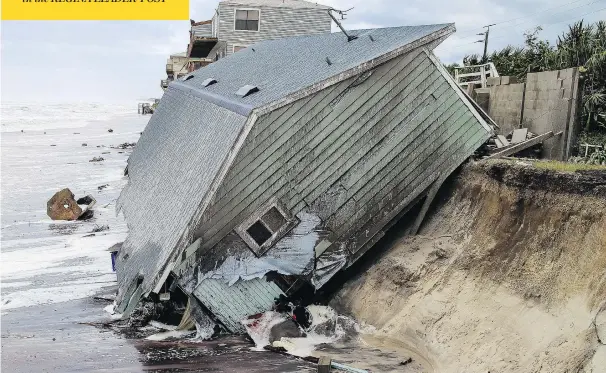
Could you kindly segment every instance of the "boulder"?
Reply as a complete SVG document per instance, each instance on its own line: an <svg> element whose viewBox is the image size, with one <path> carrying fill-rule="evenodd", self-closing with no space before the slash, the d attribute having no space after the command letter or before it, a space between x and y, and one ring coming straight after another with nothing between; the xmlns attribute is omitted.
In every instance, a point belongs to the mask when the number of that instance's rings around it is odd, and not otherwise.
<svg viewBox="0 0 606 373"><path fill-rule="evenodd" d="M82 209L78 205L74 198L74 194L67 187L54 195L47 203L47 215L54 220L76 220L82 213Z"/></svg>

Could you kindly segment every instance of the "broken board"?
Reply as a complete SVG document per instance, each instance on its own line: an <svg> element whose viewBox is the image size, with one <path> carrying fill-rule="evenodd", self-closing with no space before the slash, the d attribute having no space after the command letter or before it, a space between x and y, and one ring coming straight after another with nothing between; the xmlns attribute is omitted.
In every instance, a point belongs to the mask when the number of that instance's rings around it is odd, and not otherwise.
<svg viewBox="0 0 606 373"><path fill-rule="evenodd" d="M512 139L511 140L511 144L516 144L521 143L527 140L528 130L527 128L520 128L522 129L517 129L513 131Z"/></svg>
<svg viewBox="0 0 606 373"><path fill-rule="evenodd" d="M497 137L495 140L495 142L497 146L497 148L502 148L510 145L509 141L507 140L505 136L501 135L497 135Z"/></svg>
<svg viewBox="0 0 606 373"><path fill-rule="evenodd" d="M512 146L489 156L483 159L485 160L499 158L515 154L534 145L554 136L553 132L551 131L523 142ZM559 133L555 135L559 135L563 132L559 132Z"/></svg>

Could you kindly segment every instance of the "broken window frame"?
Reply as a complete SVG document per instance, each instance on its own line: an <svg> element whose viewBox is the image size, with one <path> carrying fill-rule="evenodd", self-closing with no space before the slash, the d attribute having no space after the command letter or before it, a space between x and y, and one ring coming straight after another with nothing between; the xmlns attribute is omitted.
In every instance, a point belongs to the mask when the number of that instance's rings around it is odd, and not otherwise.
<svg viewBox="0 0 606 373"><path fill-rule="evenodd" d="M234 10L234 31L255 32L260 32L260 22L261 14L260 9L250 8L238 8ZM238 12L246 12L246 18L238 18ZM250 19L251 12L256 12L256 19ZM256 23L256 29L250 28ZM242 21L244 25L244 28L242 28Z"/></svg>
<svg viewBox="0 0 606 373"><path fill-rule="evenodd" d="M246 243L254 254L259 257L263 255L276 243L298 224L298 219L289 213L287 209L276 199L274 198L260 208L236 228L236 232ZM285 222L279 229L274 230L265 222L262 219L273 207L281 214L285 221ZM255 240L248 232L249 229L257 223L261 223L272 235L260 245Z"/></svg>

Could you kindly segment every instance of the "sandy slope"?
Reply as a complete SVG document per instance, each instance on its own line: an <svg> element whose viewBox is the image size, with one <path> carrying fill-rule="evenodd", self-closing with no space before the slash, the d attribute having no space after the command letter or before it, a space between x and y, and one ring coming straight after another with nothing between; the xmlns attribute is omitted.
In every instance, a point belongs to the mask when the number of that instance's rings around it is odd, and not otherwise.
<svg viewBox="0 0 606 373"><path fill-rule="evenodd" d="M606 344L606 310L606 282L606 176L585 176L537 171L522 165L513 165L497 162L482 166L467 167L446 193L419 236L401 239L364 273L348 283L332 303L337 308L375 326L379 330L370 342L385 347L412 348L425 359L425 371L441 372L606 372L606 347L598 342L597 333Z"/></svg>

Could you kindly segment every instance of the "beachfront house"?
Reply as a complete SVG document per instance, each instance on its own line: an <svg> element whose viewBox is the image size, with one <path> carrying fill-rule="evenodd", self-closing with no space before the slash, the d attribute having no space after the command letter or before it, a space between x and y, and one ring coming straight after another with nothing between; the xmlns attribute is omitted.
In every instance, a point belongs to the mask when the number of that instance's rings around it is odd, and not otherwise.
<svg viewBox="0 0 606 373"><path fill-rule="evenodd" d="M179 78L188 73L187 67L188 63L187 52L183 52L179 53L173 54L167 59L166 65L166 69L167 79L161 81L161 86L164 90L167 88L169 82Z"/></svg>
<svg viewBox="0 0 606 373"><path fill-rule="evenodd" d="M118 284L117 311L127 315L142 297L169 291L183 291L193 301L201 303L227 331L243 332L242 318L271 308L275 297L285 293L288 297L304 287L322 288L331 277L353 264L378 241L393 223L415 205L420 204L414 225L418 226L439 184L491 137L492 129L431 51L455 30L453 23L350 31L351 39L342 33L326 33L260 42L185 76L170 85L128 161L129 180L118 202L130 229L117 259Z"/></svg>

